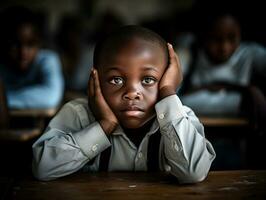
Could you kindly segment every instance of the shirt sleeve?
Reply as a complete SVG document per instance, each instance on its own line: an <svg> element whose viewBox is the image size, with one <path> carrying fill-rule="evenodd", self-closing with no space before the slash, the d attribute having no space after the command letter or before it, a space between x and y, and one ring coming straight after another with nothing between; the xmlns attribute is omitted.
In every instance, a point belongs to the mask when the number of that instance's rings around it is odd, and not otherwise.
<svg viewBox="0 0 266 200"><path fill-rule="evenodd" d="M62 74L61 69L61 63L56 53L50 53L40 58L39 58L37 63L34 64L39 68L40 74L40 82L38 83L26 86L19 89L7 91L8 104L10 108L52 108L57 106L60 102L62 98L64 90L64 83Z"/></svg>
<svg viewBox="0 0 266 200"><path fill-rule="evenodd" d="M70 174L79 170L88 162L104 150L111 145L107 137L98 122L94 122L82 129L80 120L76 110L70 104L66 104L58 114L53 119L49 124L45 132L33 145L33 173L35 177L41 180L50 180Z"/></svg>
<svg viewBox="0 0 266 200"><path fill-rule="evenodd" d="M215 152L210 142L205 138L203 125L199 121L192 110L182 104L178 97L176 95L172 95L165 98L156 104L155 110L156 108L157 118L159 123L162 136L161 147L161 151L160 168L176 176L181 183L189 183L198 182L204 180L207 175L210 168L211 164L215 157Z"/></svg>

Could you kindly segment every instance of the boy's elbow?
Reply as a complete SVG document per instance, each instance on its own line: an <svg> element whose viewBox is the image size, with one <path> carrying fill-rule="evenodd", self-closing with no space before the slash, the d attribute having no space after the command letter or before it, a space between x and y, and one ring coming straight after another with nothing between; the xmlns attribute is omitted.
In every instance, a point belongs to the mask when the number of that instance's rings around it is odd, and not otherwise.
<svg viewBox="0 0 266 200"><path fill-rule="evenodd" d="M39 180L42 181L46 181L53 180L48 176L46 175L48 174L37 172L33 172L34 177Z"/></svg>
<svg viewBox="0 0 266 200"><path fill-rule="evenodd" d="M37 166L33 166L32 169L33 176L37 179L41 181L49 181L54 179L56 178L51 177L47 171L41 169L41 167Z"/></svg>
<svg viewBox="0 0 266 200"><path fill-rule="evenodd" d="M33 156L32 169L33 176L37 179L41 181L48 181L56 179L55 172L54 173L51 169L54 167L51 164L51 162L46 162L44 163L37 159Z"/></svg>
<svg viewBox="0 0 266 200"><path fill-rule="evenodd" d="M206 178L208 173L204 173L195 171L188 171L188 172L184 174L180 179L179 177L179 182L182 183L186 183L190 184L202 182Z"/></svg>
<svg viewBox="0 0 266 200"><path fill-rule="evenodd" d="M172 170L170 171L172 175L173 175L178 179L179 183L184 184L190 184L197 183L202 181L206 178L208 174L208 169L207 171L205 170L182 169L176 170L178 171Z"/></svg>

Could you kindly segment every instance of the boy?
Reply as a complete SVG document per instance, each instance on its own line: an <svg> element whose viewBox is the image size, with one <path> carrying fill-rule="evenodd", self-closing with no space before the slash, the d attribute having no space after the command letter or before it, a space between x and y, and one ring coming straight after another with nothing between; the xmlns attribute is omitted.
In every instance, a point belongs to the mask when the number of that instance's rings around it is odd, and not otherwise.
<svg viewBox="0 0 266 200"><path fill-rule="evenodd" d="M33 173L38 179L49 180L70 174L82 168L89 171L107 170L112 171L136 171L159 170L173 174L182 183L189 183L201 181L206 177L215 154L211 144L205 139L203 127L192 111L181 103L175 92L182 79L182 74L178 59L171 45L166 43L161 37L149 30L136 26L125 26L111 34L96 45L94 56L94 67L90 76L88 89L89 103L84 99L78 99L66 104L50 123L44 134L33 144Z"/></svg>
<svg viewBox="0 0 266 200"><path fill-rule="evenodd" d="M0 50L0 79L2 79L6 89L8 106L13 109L42 108L52 108L58 106L62 98L64 90L63 77L61 71L61 63L56 53L49 50L40 49L41 41L41 35L39 26L34 13L27 9L22 7L10 7L1 13L0 21L1 27L4 27L0 34L1 45Z"/></svg>

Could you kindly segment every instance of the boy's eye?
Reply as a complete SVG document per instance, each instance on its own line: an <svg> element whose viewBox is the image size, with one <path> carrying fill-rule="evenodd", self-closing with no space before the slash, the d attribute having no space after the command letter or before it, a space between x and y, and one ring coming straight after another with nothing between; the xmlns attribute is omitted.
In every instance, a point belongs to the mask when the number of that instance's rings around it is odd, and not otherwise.
<svg viewBox="0 0 266 200"><path fill-rule="evenodd" d="M121 77L115 77L111 79L110 82L111 84L118 85L122 85L124 81L123 80Z"/></svg>
<svg viewBox="0 0 266 200"><path fill-rule="evenodd" d="M155 83L156 81L157 80L151 77L145 77L142 81L143 84L147 85L151 85Z"/></svg>

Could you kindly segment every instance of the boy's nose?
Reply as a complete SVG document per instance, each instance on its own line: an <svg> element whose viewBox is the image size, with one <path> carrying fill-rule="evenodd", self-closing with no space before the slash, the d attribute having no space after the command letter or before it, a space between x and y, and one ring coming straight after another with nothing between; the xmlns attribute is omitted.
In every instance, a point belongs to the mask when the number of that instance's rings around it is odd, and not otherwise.
<svg viewBox="0 0 266 200"><path fill-rule="evenodd" d="M139 100L140 98L140 93L136 92L128 92L124 95L124 99L127 100Z"/></svg>
<svg viewBox="0 0 266 200"><path fill-rule="evenodd" d="M125 93L123 97L125 100L139 100L141 98L141 94L139 90L135 87L132 87L128 89Z"/></svg>

